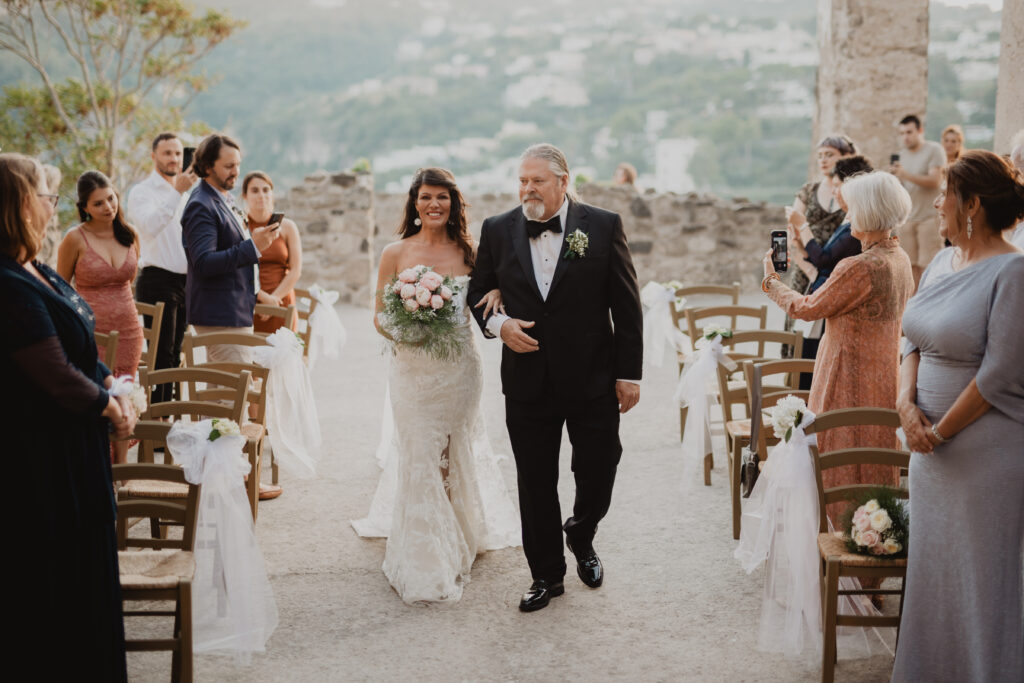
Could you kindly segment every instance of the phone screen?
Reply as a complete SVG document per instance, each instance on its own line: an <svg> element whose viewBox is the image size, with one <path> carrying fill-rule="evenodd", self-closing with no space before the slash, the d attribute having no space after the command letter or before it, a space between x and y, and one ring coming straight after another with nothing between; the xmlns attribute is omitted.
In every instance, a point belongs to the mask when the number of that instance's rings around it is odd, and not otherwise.
<svg viewBox="0 0 1024 683"><path fill-rule="evenodd" d="M187 171L192 164L194 159L195 149L194 147L185 147L183 154L182 170Z"/></svg>
<svg viewBox="0 0 1024 683"><path fill-rule="evenodd" d="M273 213L269 220L268 225L273 225L282 221L285 213Z"/></svg>
<svg viewBox="0 0 1024 683"><path fill-rule="evenodd" d="M891 154L890 157L890 164L894 164L898 163L900 159L900 155L898 154Z"/></svg>
<svg viewBox="0 0 1024 683"><path fill-rule="evenodd" d="M776 271L780 272L784 272L788 270L787 234L783 231L773 231L771 236L772 256L773 265Z"/></svg>

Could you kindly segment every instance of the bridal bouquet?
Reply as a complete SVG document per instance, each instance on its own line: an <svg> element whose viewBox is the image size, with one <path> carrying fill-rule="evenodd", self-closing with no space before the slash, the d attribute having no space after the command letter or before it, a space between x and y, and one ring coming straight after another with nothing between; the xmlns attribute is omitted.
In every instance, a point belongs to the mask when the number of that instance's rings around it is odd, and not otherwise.
<svg viewBox="0 0 1024 683"><path fill-rule="evenodd" d="M383 307L381 323L397 343L417 346L437 360L450 360L459 354L462 342L457 332L462 313L457 309L454 295L460 290L453 278L440 275L428 266L418 265L398 273L383 290Z"/></svg>
<svg viewBox="0 0 1024 683"><path fill-rule="evenodd" d="M840 526L847 530L846 537L847 548L854 553L893 557L905 557L908 533L908 519L905 506L892 489L887 487L880 487L862 494L857 500L853 501Z"/></svg>

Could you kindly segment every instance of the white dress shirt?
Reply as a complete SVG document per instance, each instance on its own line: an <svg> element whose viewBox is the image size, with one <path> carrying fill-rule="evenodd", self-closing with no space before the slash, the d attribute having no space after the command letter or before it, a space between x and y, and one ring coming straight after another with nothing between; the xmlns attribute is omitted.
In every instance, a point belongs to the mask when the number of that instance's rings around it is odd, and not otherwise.
<svg viewBox="0 0 1024 683"><path fill-rule="evenodd" d="M174 273L185 274L187 270L187 262L183 245L180 219L188 194L181 194L154 169L149 176L135 186L129 193L126 205L127 220L138 232L140 249L139 268L155 266Z"/></svg>
<svg viewBox="0 0 1024 683"><path fill-rule="evenodd" d="M1024 249L1024 221L1021 221L1011 233L1010 242L1019 248Z"/></svg>

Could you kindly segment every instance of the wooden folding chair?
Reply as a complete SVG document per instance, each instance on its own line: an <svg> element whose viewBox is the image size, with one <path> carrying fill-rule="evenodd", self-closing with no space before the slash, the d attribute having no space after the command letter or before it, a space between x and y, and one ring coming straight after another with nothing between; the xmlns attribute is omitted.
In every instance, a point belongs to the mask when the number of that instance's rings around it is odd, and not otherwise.
<svg viewBox="0 0 1024 683"><path fill-rule="evenodd" d="M119 336L119 333L116 329L107 334L96 332L94 334L96 345L104 350L103 361L104 365L113 372L116 359L116 354Z"/></svg>
<svg viewBox="0 0 1024 683"><path fill-rule="evenodd" d="M254 309L254 315L262 315L281 319L283 326L293 329L297 318L297 307L293 304L286 306L276 306L269 304L261 304L257 303ZM266 333L255 333L265 337Z"/></svg>
<svg viewBox="0 0 1024 683"><path fill-rule="evenodd" d="M296 331L304 342L303 357L308 360L310 348L311 334L312 330L310 321L310 317L319 303L317 299L313 297L309 291L304 289L296 288L293 291L295 295L295 303L297 311L298 321Z"/></svg>
<svg viewBox="0 0 1024 683"><path fill-rule="evenodd" d="M893 559L872 557L848 552L843 539L829 532L826 506L831 503L849 501L876 486L869 484L856 484L823 489L822 470L848 465L890 465L901 468L909 467L910 453L901 450L871 447L855 447L818 454L816 447L812 449L819 504L819 531L818 540L822 602L823 647L822 654L822 682L830 683L834 680L836 657L836 630L838 626L875 627L879 626L896 627L898 636L902 612L907 562L906 558ZM895 440L895 430L900 424L897 411L881 408L850 408L825 412L816 416L815 421L804 431L808 434L819 433L839 427L875 425L893 427ZM850 595L900 595L899 613L895 616L841 615L837 611L840 597ZM846 590L838 588L840 577L884 579L891 577L900 579L900 589L864 588ZM897 497L908 499L909 491L902 487L894 487Z"/></svg>
<svg viewBox="0 0 1024 683"><path fill-rule="evenodd" d="M156 369L156 358L158 350L163 314L166 305L162 301L155 304L136 302L136 308L138 313L143 316L143 337L145 341L145 349L141 357L139 367L145 366L151 369Z"/></svg>
<svg viewBox="0 0 1024 683"><path fill-rule="evenodd" d="M247 494L253 507L255 521L258 509L259 484L262 467L262 456L266 439L266 429L265 425L269 369L254 363L197 361L196 350L218 344L231 344L254 347L266 345L266 336L248 332L217 332L201 334L186 334L183 341L183 350L186 367L217 369L235 373L248 370L253 379L247 397L250 407L248 421L239 422L242 435L247 438L246 451L252 466L247 485ZM211 392L192 382L188 384L189 395L206 400L216 400L221 398L219 390ZM277 485L279 473L271 453L271 466L272 482Z"/></svg>
<svg viewBox="0 0 1024 683"><path fill-rule="evenodd" d="M119 499L117 519L118 554L122 602L174 601L174 610L121 609L124 617L174 617L172 637L161 639L126 639L126 651L172 651L172 681L190 682L193 676L192 625L192 583L195 573L194 548L200 486L186 482L183 470L179 467L161 464L133 464L113 464L113 478L117 480L130 482L134 480L155 481L185 489L187 494L180 500L158 499ZM182 539L136 539L128 537L128 520L133 517L155 517L171 520L182 527ZM155 422L135 428L140 437L165 442L170 424ZM128 548L142 546L152 548L155 544L159 549L128 550Z"/></svg>

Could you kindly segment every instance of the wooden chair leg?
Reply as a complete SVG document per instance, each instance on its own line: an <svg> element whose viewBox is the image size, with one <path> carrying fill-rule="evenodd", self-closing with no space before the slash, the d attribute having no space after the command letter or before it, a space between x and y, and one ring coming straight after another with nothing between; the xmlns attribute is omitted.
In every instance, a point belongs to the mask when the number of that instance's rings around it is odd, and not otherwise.
<svg viewBox="0 0 1024 683"><path fill-rule="evenodd" d="M270 457L272 479L272 483L276 485L279 483L279 469L274 456L272 449L271 448Z"/></svg>
<svg viewBox="0 0 1024 683"><path fill-rule="evenodd" d="M258 445L255 441L248 441L245 448L250 466L250 472L246 484L246 493L249 500L252 516L255 523L258 515L258 509L260 478L261 471L260 464L260 457Z"/></svg>
<svg viewBox="0 0 1024 683"><path fill-rule="evenodd" d="M838 604L838 597L839 563L838 558L830 557L825 560L825 599L823 605L823 620L822 627L823 631L822 664L822 683L834 683L836 656L836 624Z"/></svg>
<svg viewBox="0 0 1024 683"><path fill-rule="evenodd" d="M193 679L192 607L192 601L191 582L187 579L183 579L179 585L179 612L181 616L181 624L179 645L180 663L180 683L191 683Z"/></svg>
<svg viewBox="0 0 1024 683"><path fill-rule="evenodd" d="M711 486L711 473L713 466L713 455L709 453L705 455L703 462L704 478L704 486Z"/></svg>
<svg viewBox="0 0 1024 683"><path fill-rule="evenodd" d="M736 541L740 538L741 522L741 506L740 483L742 448L742 440L734 437L731 455L730 480L730 490L732 514L732 518L733 536Z"/></svg>
<svg viewBox="0 0 1024 683"><path fill-rule="evenodd" d="M680 408L680 442L682 442L684 437L686 421L688 412L688 407L684 406Z"/></svg>
<svg viewBox="0 0 1024 683"><path fill-rule="evenodd" d="M179 646L172 651L172 664L171 679L173 683L181 680L182 657L182 650L180 646L181 640L182 612L182 602L180 588L179 584L179 592L175 607L173 638Z"/></svg>

